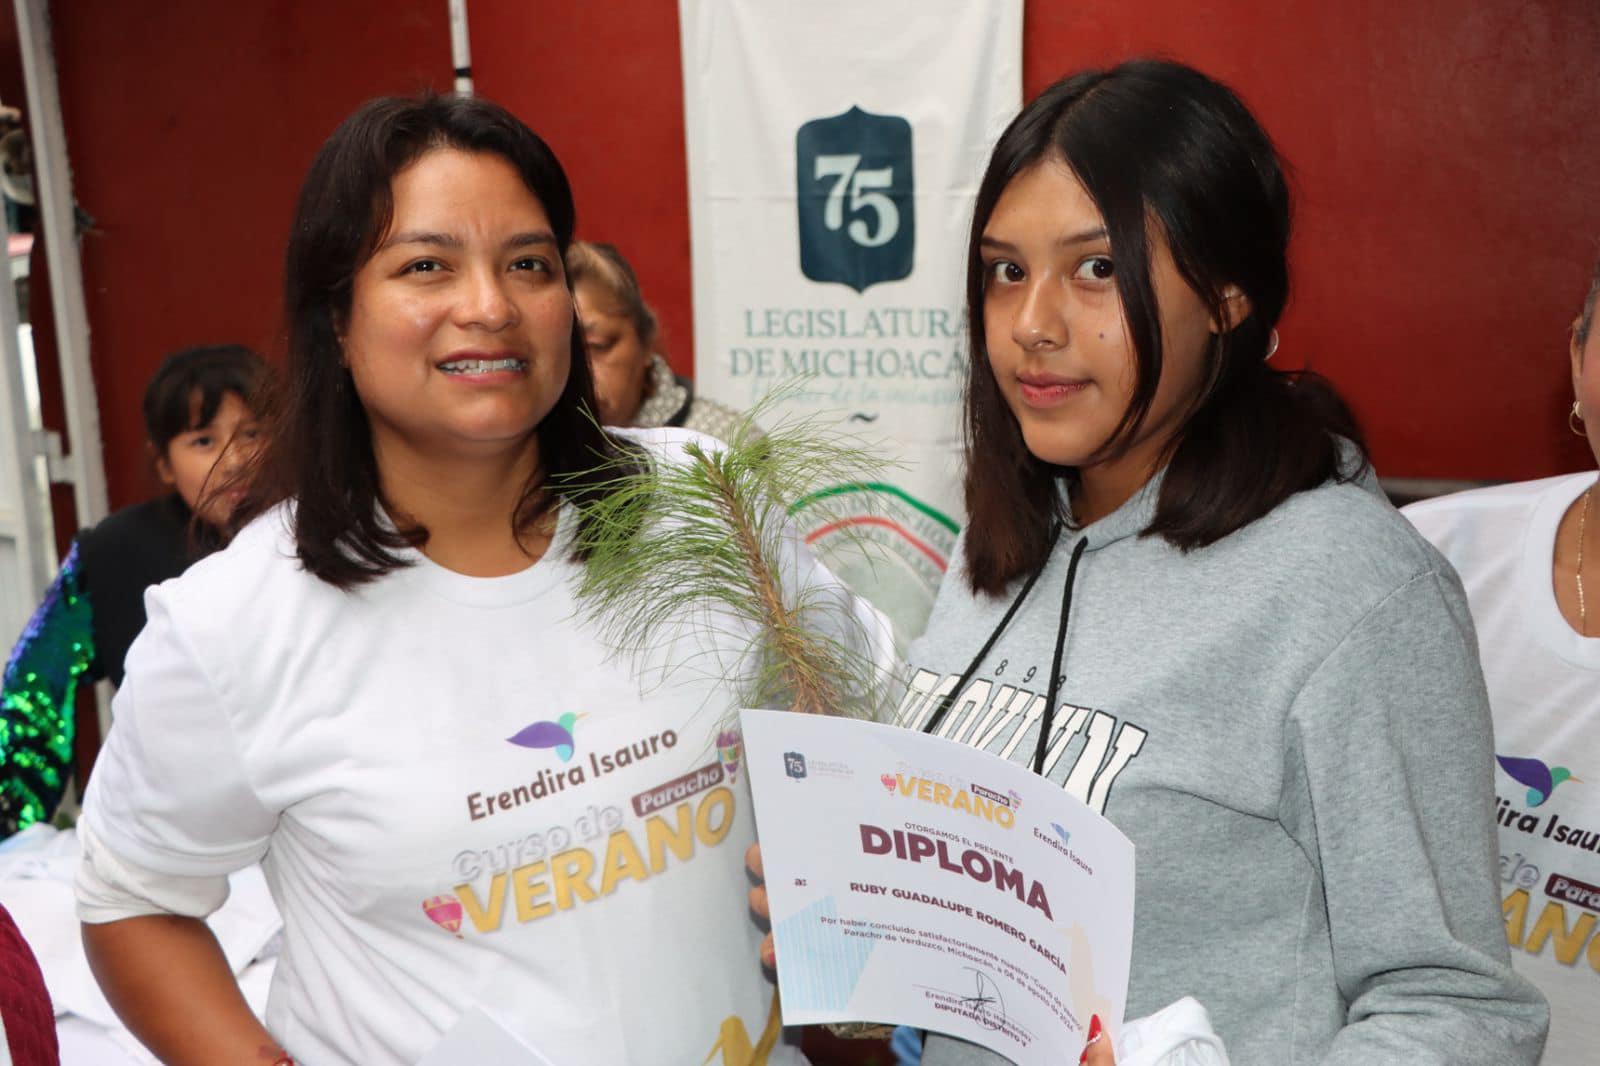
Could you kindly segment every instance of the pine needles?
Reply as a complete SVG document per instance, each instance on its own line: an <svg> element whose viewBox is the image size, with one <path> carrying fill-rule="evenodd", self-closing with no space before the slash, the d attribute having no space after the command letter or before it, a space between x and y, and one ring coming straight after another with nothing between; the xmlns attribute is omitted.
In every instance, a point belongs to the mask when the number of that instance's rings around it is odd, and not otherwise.
<svg viewBox="0 0 1600 1066"><path fill-rule="evenodd" d="M881 719L889 690L887 626L861 615L841 586L816 582L813 561L787 516L791 504L822 489L870 479L882 464L861 444L809 420L786 420L764 436L754 419L768 408L765 404L749 414L726 446L708 440L684 445L681 456L657 456L630 472L620 467L598 498L586 504L578 546L587 559L577 594L580 606L615 650L643 661L663 647L683 648L686 633L703 654L716 656L714 667L741 707L788 707L798 711Z"/></svg>

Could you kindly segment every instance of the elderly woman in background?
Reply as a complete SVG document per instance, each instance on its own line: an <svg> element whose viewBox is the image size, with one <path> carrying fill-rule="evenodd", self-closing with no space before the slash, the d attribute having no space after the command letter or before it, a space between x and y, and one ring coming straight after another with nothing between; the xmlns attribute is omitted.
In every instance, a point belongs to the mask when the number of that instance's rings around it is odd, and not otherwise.
<svg viewBox="0 0 1600 1066"><path fill-rule="evenodd" d="M1414 504L1403 512L1454 564L1467 592L1490 698L1496 744L1496 792L1503 908L1514 968L1538 985L1551 1003L1551 1027L1543 1062L1549 1066L1592 1062L1600 1034L1600 939L1590 939L1600 905L1600 724L1600 605L1589 623L1586 593L1600 591L1600 506L1593 498L1597 474L1593 467L1569 475L1475 490ZM1575 400L1568 414L1569 424L1600 458L1600 340L1593 328L1600 276L1598 263L1584 304L1572 327L1569 355Z"/></svg>
<svg viewBox="0 0 1600 1066"><path fill-rule="evenodd" d="M691 380L675 374L664 357L655 351L658 330L655 314L644 301L635 271L614 245L604 243L574 242L566 255L566 268L572 282L590 359L601 421L606 425L646 427L680 426L727 440L743 418L737 411L702 397L696 398Z"/></svg>

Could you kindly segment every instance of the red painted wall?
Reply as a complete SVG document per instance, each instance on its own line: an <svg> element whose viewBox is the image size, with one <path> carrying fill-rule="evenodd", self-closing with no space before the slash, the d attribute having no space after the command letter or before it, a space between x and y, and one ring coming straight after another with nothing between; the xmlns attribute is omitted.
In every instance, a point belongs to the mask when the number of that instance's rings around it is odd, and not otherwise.
<svg viewBox="0 0 1600 1066"><path fill-rule="evenodd" d="M112 507L133 503L152 491L139 406L145 383L165 352L192 344L240 341L274 357L281 354L281 258L299 182L320 143L356 104L373 95L450 86L450 53L445 0L423 4L327 3L311 0L217 4L211 0L165 0L157 4L130 4L119 0L75 0L54 5L55 48L76 199L95 222L80 247Z"/></svg>
<svg viewBox="0 0 1600 1066"><path fill-rule="evenodd" d="M1381 471L1392 475L1514 479L1578 468L1587 453L1566 430L1566 334L1600 245L1600 78L1600 5L1564 0L1273 2L1029 0L1025 22L1025 88L1030 95L1064 72L1137 54L1164 53L1196 64L1235 85L1278 140L1297 173L1296 296L1283 326L1283 360L1316 367L1339 382L1365 419ZM276 349L281 244L297 182L318 142L357 101L375 93L449 84L445 0L407 6L368 0L221 5L195 0L132 6L112 0L79 0L58 6L58 60L79 201L99 222L83 251L113 504L127 503L146 492L136 406L139 389L164 349L225 336ZM468 0L478 89L512 107L551 142L574 178L582 236L618 242L631 257L662 320L664 349L680 370L692 367L688 220L676 4L662 0L527 5L519 0Z"/></svg>

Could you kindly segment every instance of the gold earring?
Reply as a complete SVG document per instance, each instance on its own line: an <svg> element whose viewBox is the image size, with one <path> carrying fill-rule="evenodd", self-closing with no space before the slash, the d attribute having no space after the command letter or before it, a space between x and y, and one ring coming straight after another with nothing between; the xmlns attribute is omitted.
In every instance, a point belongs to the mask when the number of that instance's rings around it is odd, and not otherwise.
<svg viewBox="0 0 1600 1066"><path fill-rule="evenodd" d="M1580 401L1575 400L1569 412L1569 429L1575 434L1581 437L1587 437L1587 433L1583 418Z"/></svg>

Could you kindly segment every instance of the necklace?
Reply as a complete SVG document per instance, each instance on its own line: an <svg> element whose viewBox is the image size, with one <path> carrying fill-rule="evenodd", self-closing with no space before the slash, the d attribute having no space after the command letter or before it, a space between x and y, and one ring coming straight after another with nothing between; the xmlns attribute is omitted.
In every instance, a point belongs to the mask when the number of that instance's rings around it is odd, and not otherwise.
<svg viewBox="0 0 1600 1066"><path fill-rule="evenodd" d="M1579 540L1577 554L1575 582L1580 616L1580 636L1587 637L1585 590L1583 580L1583 565L1587 515L1594 486L1592 485L1585 492L1580 513Z"/></svg>

